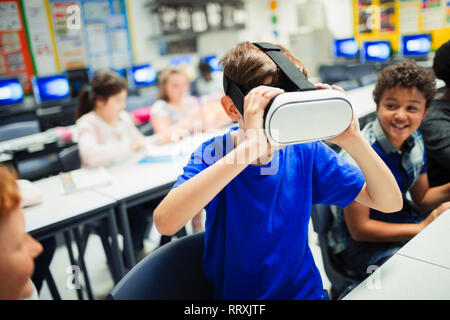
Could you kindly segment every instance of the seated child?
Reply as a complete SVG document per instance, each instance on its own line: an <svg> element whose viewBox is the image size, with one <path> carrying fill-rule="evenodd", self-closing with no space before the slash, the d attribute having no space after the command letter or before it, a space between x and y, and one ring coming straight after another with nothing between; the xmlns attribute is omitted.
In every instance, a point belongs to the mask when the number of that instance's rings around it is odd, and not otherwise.
<svg viewBox="0 0 450 320"><path fill-rule="evenodd" d="M385 214L358 202L353 202L347 206L332 207L333 217L332 229L329 233L329 243L339 262L343 264L344 269L362 279L369 275L366 269L370 266L380 266L410 239L418 233L448 207L450 202L437 207L442 203L450 200L450 182L440 187L429 188L427 174L427 160L422 136L417 130L421 122L427 114L436 91L433 73L418 66L411 60L387 67L378 74L378 79L373 94L376 105L377 119L367 124L362 131L366 139L392 172L403 195L403 208L396 213ZM419 211L436 209L425 219ZM340 154L351 163L352 157L344 150ZM409 192L414 204L407 200L407 192ZM416 206L421 210L416 210Z"/></svg>
<svg viewBox="0 0 450 320"><path fill-rule="evenodd" d="M42 251L42 246L27 233L25 231L25 226L24 217L21 206L21 197L19 188L16 181L16 177L4 167L0 165L0 300L24 299L30 297L33 292L33 286L30 280L34 270L34 260Z"/></svg>
<svg viewBox="0 0 450 320"><path fill-rule="evenodd" d="M270 146L262 128L264 111L270 100L290 86L282 81L283 75L275 63L262 51L252 43L244 42L238 44L221 59L224 75L239 86L244 94L244 111L241 115L226 89L221 103L228 116L240 124L224 135L204 142L194 153L170 192L154 211L154 222L161 233L171 235L205 207L206 213L206 224L203 268L206 278L213 284L215 299L326 299L321 278L308 245L307 236L311 205L318 203L334 204L345 207L354 200L381 211L390 212L399 210L402 204L400 192L390 171L360 133L358 122L355 118L347 130L329 141L337 144L355 157L361 170L345 161L322 142L316 142L278 147ZM308 74L304 65L287 50L281 46L280 49L304 75ZM335 86L316 84L317 89L327 88L340 89Z"/></svg>

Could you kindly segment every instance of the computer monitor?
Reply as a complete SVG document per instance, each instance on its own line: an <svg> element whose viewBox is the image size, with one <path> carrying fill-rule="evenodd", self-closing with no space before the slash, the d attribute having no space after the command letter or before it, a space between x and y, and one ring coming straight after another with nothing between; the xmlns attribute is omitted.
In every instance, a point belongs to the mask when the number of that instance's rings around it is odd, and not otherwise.
<svg viewBox="0 0 450 320"><path fill-rule="evenodd" d="M5 79L0 79L0 107L8 105L12 105L17 104L22 102L24 97L24 93L20 81L16 78L7 78Z"/></svg>
<svg viewBox="0 0 450 320"><path fill-rule="evenodd" d="M334 58L342 58L349 59L357 57L359 50L357 41L353 38L345 38L343 39L334 39L332 45L332 54Z"/></svg>
<svg viewBox="0 0 450 320"><path fill-rule="evenodd" d="M401 36L400 45L400 51L402 56L406 58L426 58L430 52L431 46L431 34L414 34L412 35L405 35Z"/></svg>
<svg viewBox="0 0 450 320"><path fill-rule="evenodd" d="M362 43L361 48L360 58L362 63L367 62L381 62L389 60L391 55L391 46L389 41L385 40L380 40L378 41L366 41Z"/></svg>
<svg viewBox="0 0 450 320"><path fill-rule="evenodd" d="M135 89L139 87L147 87L156 84L157 80L157 75L155 69L151 65L147 64L137 65L128 68L127 73L128 82L131 89Z"/></svg>
<svg viewBox="0 0 450 320"><path fill-rule="evenodd" d="M80 69L75 69L67 70L65 74L69 82L70 90L70 96L73 98L77 98L81 91L84 86L89 84L90 78L89 74L90 74L89 70L86 68L82 68Z"/></svg>
<svg viewBox="0 0 450 320"><path fill-rule="evenodd" d="M187 55L185 56L180 56L174 57L169 60L169 64L172 66L177 66L181 64L193 65L192 57Z"/></svg>
<svg viewBox="0 0 450 320"><path fill-rule="evenodd" d="M212 72L218 71L222 71L222 68L219 62L220 62L220 59L215 55L209 55L211 56L206 56L201 58L200 61L203 61L209 64L210 67Z"/></svg>
<svg viewBox="0 0 450 320"><path fill-rule="evenodd" d="M70 88L69 83L67 79L64 75L60 74L61 75L55 75L43 77L32 77L33 91L36 103L38 104L58 101L63 100L70 97Z"/></svg>

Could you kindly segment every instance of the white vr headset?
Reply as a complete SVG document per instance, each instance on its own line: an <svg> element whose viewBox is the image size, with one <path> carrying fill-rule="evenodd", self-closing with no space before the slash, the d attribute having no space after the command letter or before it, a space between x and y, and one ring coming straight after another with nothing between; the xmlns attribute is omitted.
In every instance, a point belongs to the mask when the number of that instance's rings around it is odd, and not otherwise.
<svg viewBox="0 0 450 320"><path fill-rule="evenodd" d="M303 143L333 138L346 130L352 121L353 113L352 107L345 94L340 91L328 89L317 90L314 86L281 51L279 47L270 43L253 43L270 57L280 69L284 75L283 81L279 81L277 85L272 85L283 89L287 92L278 95L270 102L265 111L264 120L264 129L269 142L273 145L285 145ZM224 75L224 93L230 97L240 113L244 114L244 98L248 91L244 94L238 85Z"/></svg>

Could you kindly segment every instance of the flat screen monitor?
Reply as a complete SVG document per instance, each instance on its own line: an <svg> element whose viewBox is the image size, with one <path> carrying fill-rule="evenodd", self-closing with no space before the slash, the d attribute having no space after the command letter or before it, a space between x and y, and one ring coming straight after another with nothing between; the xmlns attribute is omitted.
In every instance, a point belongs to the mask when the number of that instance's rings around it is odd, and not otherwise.
<svg viewBox="0 0 450 320"><path fill-rule="evenodd" d="M9 78L7 79L0 79L0 107L3 106L17 104L22 102L24 97L22 86L17 78Z"/></svg>
<svg viewBox="0 0 450 320"><path fill-rule="evenodd" d="M402 35L400 45L401 50L401 54L405 57L425 57L429 54L431 46L431 34L417 34L413 35Z"/></svg>
<svg viewBox="0 0 450 320"><path fill-rule="evenodd" d="M389 60L391 55L391 46L389 41L385 40L380 40L378 41L367 41L362 43L361 48L361 55L360 53L361 62L381 62Z"/></svg>
<svg viewBox="0 0 450 320"><path fill-rule="evenodd" d="M174 57L169 60L169 64L172 66L177 66L181 64L193 65L192 57L190 56L176 56L178 57Z"/></svg>
<svg viewBox="0 0 450 320"><path fill-rule="evenodd" d="M219 64L220 60L216 55L209 55L211 56L206 56L201 58L200 61L203 61L208 63L210 67L212 72L218 71L222 71L222 69L220 63Z"/></svg>
<svg viewBox="0 0 450 320"><path fill-rule="evenodd" d="M150 86L155 84L157 80L157 75L155 69L151 65L147 64L137 65L130 67L127 71L127 75L130 87L133 88Z"/></svg>
<svg viewBox="0 0 450 320"><path fill-rule="evenodd" d="M73 98L79 97L78 96L84 86L89 84L90 78L89 74L89 70L86 68L83 68L79 69L75 69L67 70L65 75L66 75L69 82L70 89L71 93L70 96Z"/></svg>
<svg viewBox="0 0 450 320"><path fill-rule="evenodd" d="M33 91L35 98L36 103L39 104L49 102L53 102L65 99L70 96L70 88L69 83L66 77L62 75L55 75L43 77L33 77L32 80L33 87Z"/></svg>
<svg viewBox="0 0 450 320"><path fill-rule="evenodd" d="M351 58L355 58L358 54L359 50L357 41L353 38L347 38L343 39L337 39L333 40L333 46L332 44L333 52L333 56L336 58L344 58L348 59Z"/></svg>

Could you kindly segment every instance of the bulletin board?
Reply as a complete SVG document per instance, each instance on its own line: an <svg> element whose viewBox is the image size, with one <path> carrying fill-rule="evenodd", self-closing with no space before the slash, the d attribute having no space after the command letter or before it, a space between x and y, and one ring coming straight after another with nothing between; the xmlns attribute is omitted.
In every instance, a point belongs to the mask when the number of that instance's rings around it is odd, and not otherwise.
<svg viewBox="0 0 450 320"><path fill-rule="evenodd" d="M57 45L57 50L62 70L71 69L84 68L88 67L88 55L86 45L83 23L81 13L81 1L79 0L72 1L62 0L49 0L50 8L50 14L55 37Z"/></svg>
<svg viewBox="0 0 450 320"><path fill-rule="evenodd" d="M124 0L82 0L83 10L83 14L84 32L87 44L87 49L90 67L94 70L103 69L121 70L132 65L133 61L125 2Z"/></svg>
<svg viewBox="0 0 450 320"><path fill-rule="evenodd" d="M42 76L56 74L60 72L59 56L56 53L56 44L51 23L48 1L44 0L21 0L21 4L23 9L24 19L32 55L32 59L35 71L38 76Z"/></svg>
<svg viewBox="0 0 450 320"><path fill-rule="evenodd" d="M360 45L362 41L384 39L390 41L393 51L398 53L400 37L405 34L430 33L432 38L431 50L435 50L450 39L450 0L353 0L354 28L354 32L355 38Z"/></svg>
<svg viewBox="0 0 450 320"><path fill-rule="evenodd" d="M26 33L23 22L19 0L0 0L0 77L17 77L21 83L24 93L32 93L31 78L33 74L33 67L26 37Z"/></svg>

